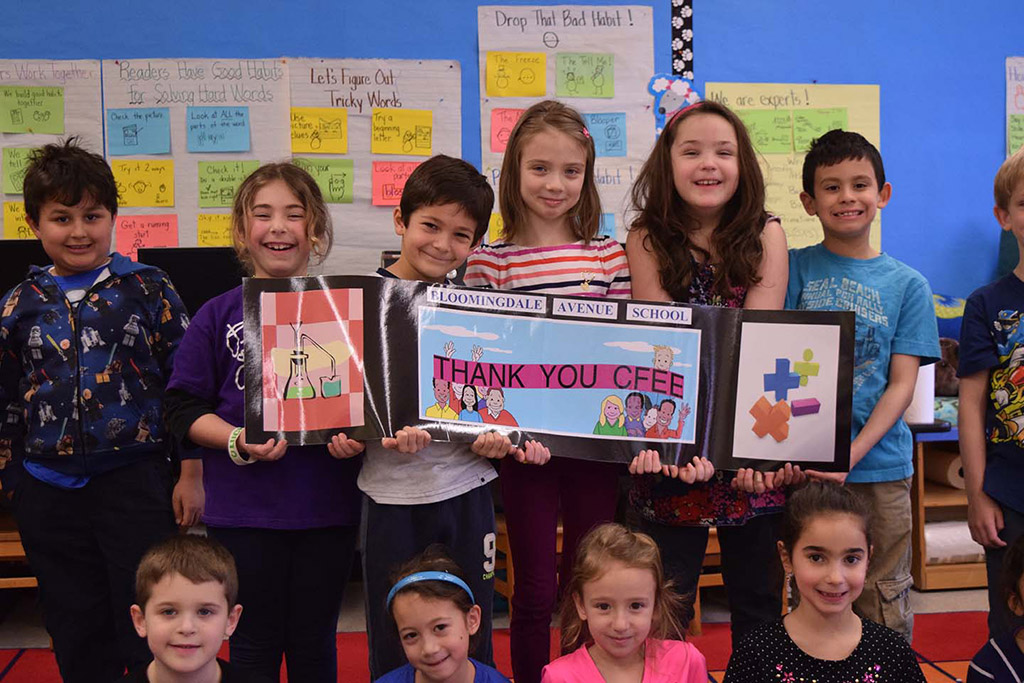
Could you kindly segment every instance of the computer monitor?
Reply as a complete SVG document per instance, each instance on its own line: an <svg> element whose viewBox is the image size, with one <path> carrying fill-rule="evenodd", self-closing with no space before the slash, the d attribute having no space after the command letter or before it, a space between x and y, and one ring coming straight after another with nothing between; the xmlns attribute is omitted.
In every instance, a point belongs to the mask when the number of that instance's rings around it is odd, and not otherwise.
<svg viewBox="0 0 1024 683"><path fill-rule="evenodd" d="M194 315L203 303L239 285L246 274L237 260L234 249L230 247L172 247L168 248L139 248L138 261L155 266L167 273L190 314Z"/></svg>

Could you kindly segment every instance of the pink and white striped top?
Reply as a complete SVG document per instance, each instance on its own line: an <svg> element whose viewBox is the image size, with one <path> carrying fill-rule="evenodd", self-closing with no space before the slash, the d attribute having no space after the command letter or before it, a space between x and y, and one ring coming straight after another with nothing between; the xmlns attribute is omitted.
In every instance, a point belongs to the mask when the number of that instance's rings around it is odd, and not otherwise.
<svg viewBox="0 0 1024 683"><path fill-rule="evenodd" d="M521 247L510 243L498 242L478 247L469 257L465 281L466 286L505 290L596 297L631 298L630 274L624 249L616 240L603 236L597 236L587 244L582 241L550 247Z"/></svg>

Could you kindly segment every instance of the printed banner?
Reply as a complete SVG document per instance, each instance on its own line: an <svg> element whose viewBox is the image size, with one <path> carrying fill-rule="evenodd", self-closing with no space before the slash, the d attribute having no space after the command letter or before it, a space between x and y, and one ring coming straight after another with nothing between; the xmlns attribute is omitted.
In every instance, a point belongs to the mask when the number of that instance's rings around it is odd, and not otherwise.
<svg viewBox="0 0 1024 683"><path fill-rule="evenodd" d="M772 468L786 461L836 471L848 470L854 317L849 313L796 311L762 312L673 304L497 292L370 277L336 277L245 280L246 429L254 443L282 437L295 444L324 443L341 430L355 439L379 439L409 425L425 428L439 441L470 441L483 431L500 430L517 443L537 438L559 456L627 463L641 448L657 448L665 461L686 462L695 455L707 456L721 469Z"/></svg>

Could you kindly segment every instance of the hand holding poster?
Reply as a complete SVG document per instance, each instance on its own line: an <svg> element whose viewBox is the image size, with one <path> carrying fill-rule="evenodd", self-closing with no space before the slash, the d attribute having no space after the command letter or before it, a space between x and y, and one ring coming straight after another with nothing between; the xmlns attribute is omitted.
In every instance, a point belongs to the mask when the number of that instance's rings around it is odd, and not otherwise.
<svg viewBox="0 0 1024 683"><path fill-rule="evenodd" d="M467 442L488 429L508 433L515 444L537 438L559 456L627 463L641 448L658 448L663 461L686 462L696 455L710 458L719 469L772 468L785 461L838 471L848 470L853 323L850 314L827 312L758 312L700 306L497 292L368 277L246 279L245 304L247 433L255 443L275 436L296 443L324 443L340 430L355 439L379 439L409 425L427 429L435 439Z"/></svg>

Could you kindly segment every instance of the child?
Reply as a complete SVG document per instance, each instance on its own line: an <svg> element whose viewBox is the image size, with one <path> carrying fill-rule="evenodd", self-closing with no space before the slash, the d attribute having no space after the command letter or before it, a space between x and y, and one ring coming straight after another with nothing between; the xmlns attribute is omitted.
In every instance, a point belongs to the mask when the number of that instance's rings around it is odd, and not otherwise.
<svg viewBox="0 0 1024 683"><path fill-rule="evenodd" d="M336 627L343 592L353 561L359 518L359 497L355 483L359 461L344 459L360 451L340 434L327 446L290 446L283 440L249 444L244 431L243 307L241 286L206 302L197 313L181 345L168 391L168 423L186 447L198 446L202 454L206 507L203 517L210 535L228 548L236 560L247 617L231 637L231 662L238 668L277 682L284 655L290 680L333 681L337 678ZM236 253L243 264L256 278L306 276L311 253L321 262L332 246L332 227L319 187L309 173L289 163L265 164L243 181L236 195L232 212L232 232Z"/></svg>
<svg viewBox="0 0 1024 683"><path fill-rule="evenodd" d="M773 623L761 625L746 636L732 654L725 676L726 683L762 683L766 681L816 681L820 683L844 683L848 681L896 681L906 683L926 681L915 656L901 634L855 614L852 606L864 586L872 549L868 507L855 492L831 482L812 482L791 495L786 504L778 549L788 576L792 576L801 599L793 612Z"/></svg>
<svg viewBox="0 0 1024 683"><path fill-rule="evenodd" d="M393 577L393 585L387 596L387 609L409 662L378 679L378 683L509 683L497 670L470 657L479 640L482 611L457 564L449 558L440 545L433 545L403 566Z"/></svg>
<svg viewBox="0 0 1024 683"><path fill-rule="evenodd" d="M1024 362L1024 330L1019 326L1024 300L1024 151L1019 151L1002 164L995 178L995 216L1003 229L1012 233L1018 243L1019 259L1014 272L974 292L965 305L960 344L959 435L968 499L968 514L972 537L985 547L989 592L989 631L992 638L1007 634L1024 625L1024 621L1008 612L1001 590L1000 572L1006 548L1024 533L1024 489L1021 485L1024 459L1024 431L1020 416L1024 398L1020 390L1024 383L1018 371Z"/></svg>
<svg viewBox="0 0 1024 683"><path fill-rule="evenodd" d="M626 249L633 275L633 296L639 299L739 308L781 309L787 277L786 241L780 224L764 211L764 184L758 161L745 127L730 109L708 100L679 111L664 129L632 189L632 203L637 214L627 238ZM672 477L653 474L633 478L629 501L641 519L641 529L658 541L668 575L683 595L696 592L710 527L717 526L732 621L733 643L757 623L774 620L781 611L782 574L775 548L777 516L785 499L782 490L768 490L793 481L794 469L782 470L780 480L747 470L739 476L723 472L707 483L702 483L711 473L710 463L697 461L686 468L702 467L700 478L691 473L681 483ZM656 462L654 467L630 467L634 474L662 470ZM684 623L690 622L692 604L679 618Z"/></svg>
<svg viewBox="0 0 1024 683"><path fill-rule="evenodd" d="M913 617L910 609L911 515L912 435L902 417L912 398L920 365L936 362L940 356L933 299L927 281L918 272L870 246L871 221L892 195L878 150L859 134L834 129L815 141L804 161L801 200L808 214L818 216L825 236L821 244L791 251L787 308L856 311L856 330L852 432L849 475L814 473L818 477L849 483L867 502L874 518L879 520L874 539L875 549L865 588L856 606L858 613L911 638Z"/></svg>
<svg viewBox="0 0 1024 683"><path fill-rule="evenodd" d="M1024 675L1024 630L1019 628L1014 631L992 637L973 658L968 669L967 683L983 683L988 681L1015 683L1021 680ZM1006 550L1000 578L1002 582L999 587L1008 611L1018 618L1024 617L1024 536L1019 536Z"/></svg>
<svg viewBox="0 0 1024 683"><path fill-rule="evenodd" d="M143 558L136 573L136 604L131 606L131 615L138 635L146 639L155 660L121 679L128 683L186 682L191 683L227 683L265 680L248 676L217 657L224 639L235 631L243 608L237 603L238 579L233 558L225 548L211 539L195 535L178 535L169 538L150 549Z"/></svg>
<svg viewBox="0 0 1024 683"><path fill-rule="evenodd" d="M648 535L633 532L618 524L603 524L589 532L580 543L571 579L567 587L560 616L562 653L568 653L543 668L543 683L570 683L576 681L631 681L637 683L702 683L708 680L705 658L693 645L682 640L682 627L676 618L680 600L664 577L658 547Z"/></svg>
<svg viewBox="0 0 1024 683"><path fill-rule="evenodd" d="M39 582L42 606L61 675L65 681L109 681L121 677L126 669L149 661L150 654L133 630L128 610L133 600L134 569L147 548L175 531L171 500L171 473L163 425L163 389L189 317L165 273L109 251L119 195L113 174L103 159L70 141L47 145L36 153L25 174L24 197L28 222L54 265L31 269L28 278L4 297L0 322L0 413L6 416L0 432L0 456L6 464L14 448L24 453L24 472L14 492L15 515L28 560Z"/></svg>
<svg viewBox="0 0 1024 683"><path fill-rule="evenodd" d="M493 504L488 483L498 475L486 458L501 458L510 453L527 463L542 464L551 454L534 442L526 443L523 450L512 448L509 438L492 431L479 436L474 443L432 442L427 431L409 427L399 430L394 437L367 443L365 461L357 483L364 493L362 550L371 679L375 679L405 663L402 645L387 622L385 606L390 571L434 543L443 543L453 551L453 559L467 571L467 582L481 609L479 660L492 663L491 620L495 550L495 526ZM394 213L394 227L401 240L401 257L387 269L377 270L379 276L445 284L486 232L494 195L484 177L465 161L440 155L421 163L407 179L399 206Z"/></svg>
<svg viewBox="0 0 1024 683"><path fill-rule="evenodd" d="M555 101L544 101L527 108L510 134L500 177L499 194L504 227L502 240L477 249L470 258L465 281L470 286L536 293L624 298L630 297L629 269L621 246L613 239L598 235L601 210L594 176L595 144L579 112ZM576 546L585 531L614 516L620 467L616 464L557 458L540 472L508 459L502 465L500 483L518 589L511 598L511 646L514 677L517 683L537 683L550 655L549 624L560 593L556 576L569 577ZM556 572L556 533L560 508L563 522L563 549L560 573Z"/></svg>

